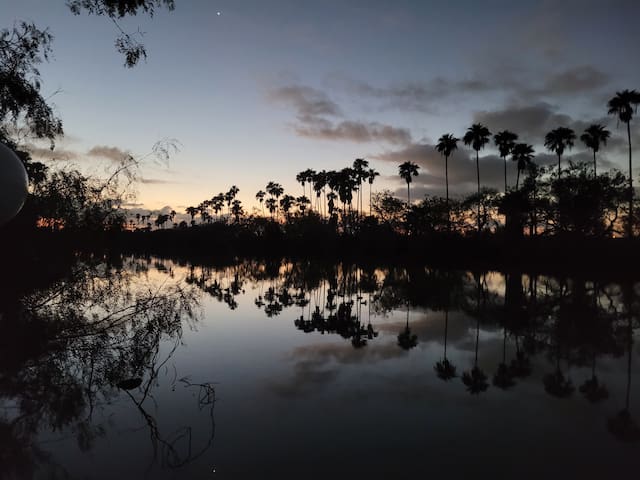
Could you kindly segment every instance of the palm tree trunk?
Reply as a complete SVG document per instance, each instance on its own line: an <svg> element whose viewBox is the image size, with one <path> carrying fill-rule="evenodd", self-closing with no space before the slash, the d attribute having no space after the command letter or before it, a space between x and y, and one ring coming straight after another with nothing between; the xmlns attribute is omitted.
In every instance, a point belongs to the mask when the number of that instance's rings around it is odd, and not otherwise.
<svg viewBox="0 0 640 480"><path fill-rule="evenodd" d="M372 216L372 185L370 182L370 216Z"/></svg>
<svg viewBox="0 0 640 480"><path fill-rule="evenodd" d="M409 208L411 203L410 200L410 182L407 182L408 196L408 200L407 205Z"/></svg>
<svg viewBox="0 0 640 480"><path fill-rule="evenodd" d="M562 155L558 154L558 178L560 178L561 172L561 156Z"/></svg>
<svg viewBox="0 0 640 480"><path fill-rule="evenodd" d="M507 163L506 156L503 157L504 161L504 189L505 195L507 192Z"/></svg>
<svg viewBox="0 0 640 480"><path fill-rule="evenodd" d="M596 167L596 153L595 148L593 152L594 170L594 178L598 177L597 176Z"/></svg>
<svg viewBox="0 0 640 480"><path fill-rule="evenodd" d="M518 166L517 171L517 177L516 186L516 190L518 190L519 183L520 169Z"/></svg>
<svg viewBox="0 0 640 480"><path fill-rule="evenodd" d="M477 216L477 224L478 232L480 232L480 201L481 203L480 194L480 187L479 166L479 150L476 150L476 159L477 179L478 197Z"/></svg>
<svg viewBox="0 0 640 480"><path fill-rule="evenodd" d="M451 227L450 212L449 203L449 199L448 178L448 156L445 156L445 172L446 194L446 203L448 222L447 220L448 230L450 233ZM445 349L446 351L446 346Z"/></svg>
<svg viewBox="0 0 640 480"><path fill-rule="evenodd" d="M627 124L628 141L629 157L629 213L628 232L628 236L630 239L633 235L633 196L634 198L633 189L632 162L632 150L630 128L630 120Z"/></svg>

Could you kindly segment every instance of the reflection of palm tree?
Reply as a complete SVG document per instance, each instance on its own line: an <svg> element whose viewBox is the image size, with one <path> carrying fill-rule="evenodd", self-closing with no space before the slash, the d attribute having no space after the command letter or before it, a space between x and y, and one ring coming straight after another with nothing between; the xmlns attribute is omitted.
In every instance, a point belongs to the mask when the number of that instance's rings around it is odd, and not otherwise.
<svg viewBox="0 0 640 480"><path fill-rule="evenodd" d="M399 334L397 338L399 346L405 350L409 350L417 345L417 335L411 333L409 326L409 306L407 303L407 311L406 324L404 330Z"/></svg>
<svg viewBox="0 0 640 480"><path fill-rule="evenodd" d="M633 197L632 150L630 126L630 122L637 107L640 103L640 93L635 90L625 90L621 92L617 92L615 97L611 98L608 102L609 114L618 116L619 120L626 124L627 128L628 140L629 164L629 209L628 236L632 237Z"/></svg>
<svg viewBox="0 0 640 480"><path fill-rule="evenodd" d="M464 372L462 376L462 381L467 388L467 391L472 394L478 394L487 390L489 386L487 380L487 376L478 366L478 355L479 335L480 317L478 316L477 320L476 337L475 350L474 365L471 371Z"/></svg>
<svg viewBox="0 0 640 480"><path fill-rule="evenodd" d="M438 361L434 367L434 369L437 373L438 377L446 381L456 377L456 368L447 358L447 343L448 321L448 307L445 310L445 321L444 344L444 353L442 361Z"/></svg>
<svg viewBox="0 0 640 480"><path fill-rule="evenodd" d="M636 442L640 441L640 428L631 416L629 408L630 400L631 378L632 355L633 349L633 337L632 316L629 314L627 333L627 349L628 353L627 370L627 382L625 402L625 408L616 415L608 420L608 430L619 439L626 442Z"/></svg>
<svg viewBox="0 0 640 480"><path fill-rule="evenodd" d="M599 383L599 381L595 373L596 359L595 351L593 357L591 378L586 380L579 388L580 392L592 403L597 403L609 397L608 391L605 385Z"/></svg>
<svg viewBox="0 0 640 480"><path fill-rule="evenodd" d="M605 145L611 133L603 126L598 124L591 124L583 133L580 138L583 143L590 149L593 151L593 156L594 178L597 176L596 163L596 154L599 150L601 144Z"/></svg>
<svg viewBox="0 0 640 480"><path fill-rule="evenodd" d="M514 376L515 376L513 370L507 365L506 360L506 340L507 336L506 327L505 323L503 330L503 351L502 362L499 364L497 372L494 374L493 381L494 386L504 389L506 389L515 385Z"/></svg>

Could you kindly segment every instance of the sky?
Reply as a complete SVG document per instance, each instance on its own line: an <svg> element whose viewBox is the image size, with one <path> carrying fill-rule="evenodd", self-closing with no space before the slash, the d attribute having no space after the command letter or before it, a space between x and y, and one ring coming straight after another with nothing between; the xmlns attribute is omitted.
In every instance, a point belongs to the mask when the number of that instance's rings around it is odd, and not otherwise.
<svg viewBox="0 0 640 480"><path fill-rule="evenodd" d="M412 198L444 193L444 162L432 146L443 133L452 133L460 138L472 123L481 122L494 132L508 127L534 146L539 165L557 161L543 147L544 133L559 126L569 126L579 134L591 123L602 123L612 131L612 138L599 156L599 169L626 168L626 131L613 117L607 116L606 101L621 89L640 89L640 64L637 60L639 2L632 0L481 1L341 0L176 0L175 11L158 10L152 19L142 14L120 22L126 32L141 31L149 58L130 70L123 66L124 59L113 47L119 30L107 17L73 16L62 0L0 0L1 28L10 28L16 20L29 20L54 34L52 61L41 66L43 90L64 122L65 137L58 140L53 154L34 147L34 156L98 173L126 152L144 160L136 205L153 211L168 206L180 212L236 185L248 211L255 205L255 193L271 180L281 183L288 194L303 194L295 174L306 169L340 169L363 157L380 173L373 190L388 189L405 198L407 185L397 176L397 165L408 160L420 165L420 174L412 184ZM475 153L462 145L449 161L450 192L457 196L475 190ZM492 145L480 153L481 184L501 189L503 185L502 161ZM148 154L155 143L164 139L179 140L179 150L165 163ZM578 140L566 159L591 161L591 155ZM632 124L635 144L640 145L640 129ZM516 168L510 164L510 183L515 183Z"/></svg>

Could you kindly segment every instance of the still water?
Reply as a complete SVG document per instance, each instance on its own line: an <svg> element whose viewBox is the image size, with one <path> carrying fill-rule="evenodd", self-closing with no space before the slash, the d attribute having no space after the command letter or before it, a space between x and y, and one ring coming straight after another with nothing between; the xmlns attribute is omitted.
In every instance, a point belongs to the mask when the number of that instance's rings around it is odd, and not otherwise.
<svg viewBox="0 0 640 480"><path fill-rule="evenodd" d="M519 273L440 271L421 266L364 265L282 261L200 265L155 258L122 257L117 259L83 259L43 285L19 288L20 294L2 298L0 322L5 332L0 351L0 478L156 478L415 478L419 476L522 478L604 478L637 470L640 447L640 364L636 340L640 307L640 283L590 278L555 278Z"/></svg>

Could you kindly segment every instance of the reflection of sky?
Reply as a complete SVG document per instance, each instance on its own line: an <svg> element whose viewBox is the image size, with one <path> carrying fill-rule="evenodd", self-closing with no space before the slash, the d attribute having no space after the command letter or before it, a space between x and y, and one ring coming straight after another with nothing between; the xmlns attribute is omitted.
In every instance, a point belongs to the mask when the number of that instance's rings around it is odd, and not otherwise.
<svg viewBox="0 0 640 480"><path fill-rule="evenodd" d="M157 167L147 168L139 199L153 209L169 204L179 211L237 183L242 201L252 204L255 192L270 180L280 181L287 190L299 194L294 174L306 168L331 169L347 166L357 157L368 157L383 174L377 187L401 188L395 172L398 158L421 161L424 176L416 180L416 197L441 190L440 158L431 156L411 157L412 147L423 141L432 142L448 130L460 136L474 119L514 116L514 107L534 107L552 123L596 120L606 116L605 101L617 89L634 87L639 73L634 57L639 34L632 19L637 17L638 5L627 1L505 2L447 2L406 0L395 2L349 0L321 2L229 0L178 2L175 12L158 11L152 21L142 16L122 22L126 31L142 30L150 59L132 71L122 68L122 57L112 48L117 29L106 19L71 15L61 1L28 0L2 3L0 11L7 27L13 19L25 18L50 28L55 37L53 62L42 67L45 96L61 89L53 98L70 137L60 148L83 154L95 145L115 146L144 155L158 138L173 137L181 141L184 150L171 161L172 173ZM313 126L296 118L296 106L286 101L274 101L269 93L283 86L309 87L323 94L339 107L340 116L325 118L335 126L344 121L406 130L411 136L411 146L388 143L383 136L359 143L348 137L299 136L297 128ZM465 191L470 186L462 170L473 172L463 156L451 164L452 191ZM525 134L547 126L545 118L517 114L513 121ZM611 166L624 159L622 149L603 150ZM622 133L611 119L608 123L618 137ZM537 133L526 140L540 145ZM488 171L495 161L487 158Z"/></svg>
<svg viewBox="0 0 640 480"><path fill-rule="evenodd" d="M355 350L349 341L334 334L304 333L296 329L293 322L300 314L300 307L285 308L279 316L268 318L254 304L255 297L268 286L245 283L236 311L206 295L202 298L203 319L191 329L185 328L182 344L159 374L159 387L152 389L155 401L147 403L165 433L187 424L193 427L194 448L206 437L206 416L196 408L194 393L179 385L171 392L172 379L188 376L192 382L216 382L215 437L213 448L201 459L176 472L152 470L154 478L171 478L176 475L207 479L213 465L220 478L264 478L274 473L309 478L342 477L351 472L367 478L389 478L390 473L450 473L453 467L456 475L489 474L534 478L553 467L554 474L598 476L614 468L624 470L635 463L635 452L613 439L606 430L606 420L624 406L626 358L598 360L598 375L610 390L610 400L591 406L576 388L591 375L589 369L561 364L576 386L573 398L560 400L545 394L541 377L555 368L543 355L532 359L533 375L506 392L492 386L481 396L468 395L459 377L446 383L438 379L432 367L443 353L444 312L411 311L408 324L420 339L417 347L407 353L397 346L397 334L404 328L407 312L401 308L385 317L373 316L372 323L381 334L362 349ZM135 409L122 394L115 403L96 414L108 427L107 439L98 441L90 455L80 458L72 441L52 444L52 449L74 466L73 473L101 471L111 476L141 472L148 464L140 456L151 452L146 427ZM449 312L448 357L460 374L473 366L476 320L459 311ZM491 379L502 357L502 331L481 326L478 363ZM515 341L507 339L507 360L515 357ZM640 381L633 383L632 400L640 395ZM186 268L174 267L176 278L185 277ZM172 345L165 345L159 358L164 358ZM640 363L635 355L633 369L638 372ZM156 282L163 276L153 273L148 276ZM492 282L499 288L495 274Z"/></svg>

